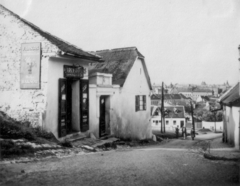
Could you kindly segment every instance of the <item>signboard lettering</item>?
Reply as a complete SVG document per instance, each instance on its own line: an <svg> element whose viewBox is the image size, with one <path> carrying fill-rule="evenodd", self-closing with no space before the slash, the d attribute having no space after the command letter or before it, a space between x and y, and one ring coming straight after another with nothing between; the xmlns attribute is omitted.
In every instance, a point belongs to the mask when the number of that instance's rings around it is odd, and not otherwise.
<svg viewBox="0 0 240 186"><path fill-rule="evenodd" d="M20 88L23 89L39 89L40 87L40 69L41 49L41 43L23 43L21 47L21 54L22 52L21 60L20 79Z"/></svg>
<svg viewBox="0 0 240 186"><path fill-rule="evenodd" d="M64 77L67 78L78 79L83 78L84 72L84 68L81 66L75 67L77 66L70 66L64 65Z"/></svg>

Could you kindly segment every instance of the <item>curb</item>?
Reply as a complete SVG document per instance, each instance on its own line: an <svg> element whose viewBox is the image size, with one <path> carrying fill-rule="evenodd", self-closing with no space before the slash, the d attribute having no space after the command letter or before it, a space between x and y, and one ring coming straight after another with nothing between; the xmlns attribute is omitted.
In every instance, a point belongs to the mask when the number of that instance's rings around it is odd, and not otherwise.
<svg viewBox="0 0 240 186"><path fill-rule="evenodd" d="M216 160L231 161L240 161L240 158L230 158L218 156L214 156L210 154L206 153L204 153L204 158L211 160Z"/></svg>

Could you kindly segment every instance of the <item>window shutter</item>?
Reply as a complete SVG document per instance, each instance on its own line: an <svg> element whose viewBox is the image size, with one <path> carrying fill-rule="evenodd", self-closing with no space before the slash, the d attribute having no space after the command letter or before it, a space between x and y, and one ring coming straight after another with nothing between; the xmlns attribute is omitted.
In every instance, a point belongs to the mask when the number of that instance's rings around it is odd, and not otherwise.
<svg viewBox="0 0 240 186"><path fill-rule="evenodd" d="M139 111L139 104L140 100L139 102L139 96L135 96L135 110L136 112Z"/></svg>
<svg viewBox="0 0 240 186"><path fill-rule="evenodd" d="M146 95L143 95L143 110L146 110Z"/></svg>

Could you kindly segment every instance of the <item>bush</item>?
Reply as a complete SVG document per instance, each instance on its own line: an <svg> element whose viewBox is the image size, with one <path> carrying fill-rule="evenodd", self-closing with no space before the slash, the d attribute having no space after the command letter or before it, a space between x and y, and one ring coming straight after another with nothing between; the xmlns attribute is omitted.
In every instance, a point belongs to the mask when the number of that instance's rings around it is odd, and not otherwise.
<svg viewBox="0 0 240 186"><path fill-rule="evenodd" d="M24 138L30 141L38 139L36 138L39 137L47 139L53 139L53 141L56 141L56 139L54 135L50 132L47 132L39 127L33 128L28 121L24 122L20 122L13 119L8 116L4 113L0 111L0 137L8 139L17 139Z"/></svg>
<svg viewBox="0 0 240 186"><path fill-rule="evenodd" d="M34 150L30 145L18 146L11 141L9 140L2 140L4 141L0 141L1 153L1 157L5 157L9 156L20 155L28 153L33 153L34 151Z"/></svg>
<svg viewBox="0 0 240 186"><path fill-rule="evenodd" d="M41 127L34 127L36 128L31 128L33 132L34 132L37 137L41 137L47 139L55 139L55 137L51 132L47 132L47 131L41 129Z"/></svg>
<svg viewBox="0 0 240 186"><path fill-rule="evenodd" d="M36 136L27 128L23 126L22 126L18 123L14 123L10 121L4 120L4 119L0 117L0 136L3 138L8 138L15 139L24 138L31 141L36 139Z"/></svg>

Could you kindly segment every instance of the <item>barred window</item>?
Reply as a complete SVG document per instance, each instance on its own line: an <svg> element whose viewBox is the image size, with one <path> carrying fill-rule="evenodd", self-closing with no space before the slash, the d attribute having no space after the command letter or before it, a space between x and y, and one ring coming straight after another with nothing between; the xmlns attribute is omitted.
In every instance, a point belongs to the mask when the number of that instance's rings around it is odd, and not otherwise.
<svg viewBox="0 0 240 186"><path fill-rule="evenodd" d="M146 110L146 95L137 95L135 98L135 105L136 111L139 111Z"/></svg>

